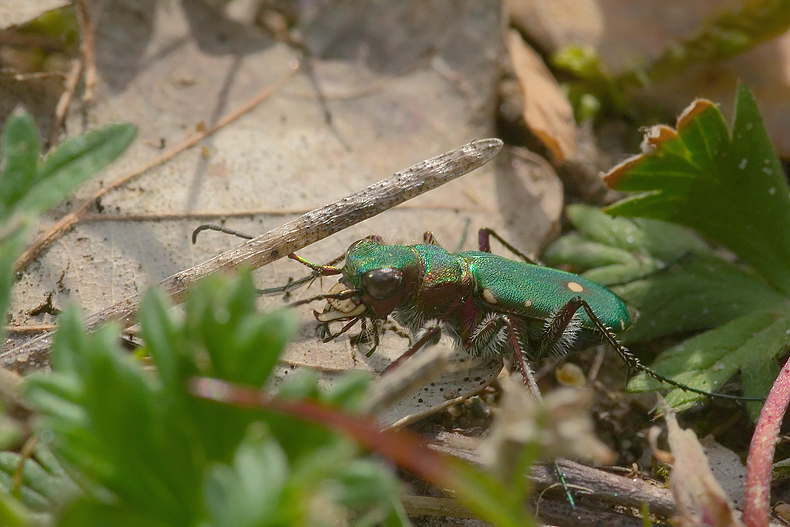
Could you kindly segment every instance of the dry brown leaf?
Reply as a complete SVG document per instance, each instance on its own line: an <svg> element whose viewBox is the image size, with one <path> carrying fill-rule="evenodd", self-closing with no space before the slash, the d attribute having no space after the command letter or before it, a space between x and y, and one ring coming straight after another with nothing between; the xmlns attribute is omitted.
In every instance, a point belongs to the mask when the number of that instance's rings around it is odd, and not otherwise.
<svg viewBox="0 0 790 527"><path fill-rule="evenodd" d="M534 41L545 51L552 52L565 46L583 44L594 46L598 44L606 28L602 8L598 0L506 0L511 23Z"/></svg>
<svg viewBox="0 0 790 527"><path fill-rule="evenodd" d="M576 130L572 107L548 69L536 52L527 46L517 31L513 30L508 33L507 45L515 74L520 84L524 98L524 118L527 126L551 151L557 163L561 163L576 154Z"/></svg>
<svg viewBox="0 0 790 527"><path fill-rule="evenodd" d="M712 472L702 446L692 430L683 430L679 427L674 412L661 400L667 423L669 447L675 458L670 476L670 488L674 496L678 513L675 519L675 524L681 527L740 527L744 525L737 516L734 506L714 476Z"/></svg>

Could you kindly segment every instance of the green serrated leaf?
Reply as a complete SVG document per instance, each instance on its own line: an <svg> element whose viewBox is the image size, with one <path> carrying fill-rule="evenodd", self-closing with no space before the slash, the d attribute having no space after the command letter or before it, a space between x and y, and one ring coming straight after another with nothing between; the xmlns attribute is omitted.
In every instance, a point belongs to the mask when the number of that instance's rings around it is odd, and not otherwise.
<svg viewBox="0 0 790 527"><path fill-rule="evenodd" d="M641 218L630 219L623 217L613 218L596 208L584 205L570 205L566 211L568 217L578 230L578 234L570 233L553 242L543 253L544 260L553 265L572 265L577 272L582 271L585 277L603 285L610 286L624 283L648 276L665 268L688 254L710 252L708 246L691 231L683 227L660 221Z"/></svg>
<svg viewBox="0 0 790 527"><path fill-rule="evenodd" d="M89 179L112 162L126 150L136 136L136 127L127 123L118 123L99 128L66 140L44 159L39 167L34 184L27 194L18 202L15 208L23 211L41 213L53 207L65 199L81 184Z"/></svg>
<svg viewBox="0 0 790 527"><path fill-rule="evenodd" d="M33 459L24 460L22 475L22 492L23 504L41 511L51 510L53 506L70 495L74 495L79 491L73 481L62 471L53 475ZM22 459L21 455L15 452L0 452L0 470L12 479ZM35 496L35 501L31 501L31 496Z"/></svg>
<svg viewBox="0 0 790 527"><path fill-rule="evenodd" d="M253 427L239 446L231 466L217 464L208 469L204 483L204 496L210 516L218 527L276 525L278 518L284 526L293 523L283 521L283 516L298 516L304 512L298 508L290 511L284 510L287 503L282 503L289 474L288 459L279 444L271 437L263 436Z"/></svg>
<svg viewBox="0 0 790 527"><path fill-rule="evenodd" d="M743 385L744 395L751 397L765 397L773 381L771 368L754 368L755 364L771 363L790 342L790 309L753 313L739 318L714 330L706 332L664 352L653 366L656 371L687 385L707 391L715 392L738 371L747 372L750 380ZM701 396L690 392L674 389L667 395L666 400L673 408L686 409L698 402ZM630 380L629 389L636 391L646 391L662 388L658 382L643 373ZM749 404L750 413L759 412L760 403Z"/></svg>
<svg viewBox="0 0 790 527"><path fill-rule="evenodd" d="M35 123L29 114L21 110L17 110L6 121L0 141L0 152L2 156L0 164L4 168L0 174L0 220L5 219L7 211L23 196L36 181L38 161L40 154L40 147L38 133Z"/></svg>
<svg viewBox="0 0 790 527"><path fill-rule="evenodd" d="M54 346L54 364L56 369L65 368L62 373L28 381L28 393L43 415L42 424L59 438L53 443L53 450L83 474L125 499L124 504L135 504L139 509L177 523L185 521L190 515L184 508L190 502L189 491L196 497L198 490L194 484L195 475L188 460L193 454L184 442L183 431L177 422L171 424L162 418L158 385L127 355L118 348L118 331L116 327L105 327L90 335L85 335L80 319L73 309L64 311ZM53 390L53 378L57 380L59 376L68 380L57 382L66 387L68 398L56 403L61 390ZM75 392L68 387L77 384L80 388Z"/></svg>
<svg viewBox="0 0 790 527"><path fill-rule="evenodd" d="M606 210L615 215L650 217L682 224L693 228L709 239L730 249L744 261L750 264L775 287L786 295L790 295L790 192L778 158L769 141L752 93L742 84L738 89L735 120L731 139L719 108L711 104L698 102L692 111L681 119L677 136L659 145L653 154L643 155L607 175L607 180L616 190L649 191L611 206Z"/></svg>
<svg viewBox="0 0 790 527"><path fill-rule="evenodd" d="M547 247L541 256L544 262L557 265L561 264L570 265L583 269L590 269L613 265L629 267L638 267L640 263L639 258L630 251L604 243L591 240L579 233L574 232L561 237Z"/></svg>
<svg viewBox="0 0 790 527"><path fill-rule="evenodd" d="M325 490L337 486L359 452L357 446L324 427L284 415L233 407L195 398L187 392L188 380L197 373L224 371L236 377L243 376L228 356L211 363L221 353L247 356L261 381L270 366L261 366L250 350L273 351L275 361L284 334L292 330L281 314L264 316L255 311L255 294L248 275L235 279L215 277L190 294L202 297L191 300L186 319L170 313L161 291L147 294L139 315L148 348L160 369L159 375L150 375L133 358L118 349L118 330L112 326L87 335L75 310L65 310L54 347L52 374L31 377L25 382L29 399L42 416L40 423L52 440L53 452L69 471L77 471L87 483L84 495L64 510L60 525L94 524L101 518L114 525L202 525L214 519L213 525L317 525L321 522L305 522L314 500L326 500L344 519L349 511L341 506L340 495ZM345 380L329 393L318 391L314 377L309 384L282 392L308 394L347 408L359 401L364 384L357 378ZM395 527L409 523L397 504L398 484L392 480L387 488L394 489L381 503L370 504L371 516L360 510L360 517L375 518ZM222 349L199 325L205 322L230 336ZM217 345L212 356L206 350Z"/></svg>

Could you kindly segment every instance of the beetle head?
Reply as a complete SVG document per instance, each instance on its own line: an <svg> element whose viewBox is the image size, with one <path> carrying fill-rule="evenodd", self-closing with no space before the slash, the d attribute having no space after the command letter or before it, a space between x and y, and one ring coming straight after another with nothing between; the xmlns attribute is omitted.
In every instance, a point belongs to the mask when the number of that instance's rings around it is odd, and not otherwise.
<svg viewBox="0 0 790 527"><path fill-rule="evenodd" d="M411 275L416 275L417 259L409 246L385 245L377 238L366 238L353 243L346 253L342 279L331 291L339 296L346 294L348 298L332 299L328 302L330 309L318 314L318 320L324 322L363 316L382 318L390 314L408 293Z"/></svg>

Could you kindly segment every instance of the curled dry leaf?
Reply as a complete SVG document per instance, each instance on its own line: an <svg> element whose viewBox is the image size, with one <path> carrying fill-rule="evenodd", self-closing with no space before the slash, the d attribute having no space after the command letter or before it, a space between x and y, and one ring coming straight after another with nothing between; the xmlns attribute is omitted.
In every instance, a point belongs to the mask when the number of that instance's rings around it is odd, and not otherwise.
<svg viewBox="0 0 790 527"><path fill-rule="evenodd" d="M604 176L604 181L612 189L622 177L630 172L636 166L655 153L658 148L665 143L678 137L678 132L691 124L696 116L715 105L711 101L704 99L695 99L690 105L686 107L677 120L675 128L665 125L656 125L646 129L640 148L642 153L629 157L614 167Z"/></svg>
<svg viewBox="0 0 790 527"><path fill-rule="evenodd" d="M503 391L503 397L489 436L481 445L479 452L484 463L493 467L496 473L508 477L525 445L537 445L540 457L544 459L563 457L588 460L603 464L612 464L617 456L595 436L593 423L590 417L592 396L589 391L570 388L556 390L546 396L543 401L539 401L520 383L503 376L500 380Z"/></svg>
<svg viewBox="0 0 790 527"><path fill-rule="evenodd" d="M43 15L48 11L64 7L72 3L66 0L37 0L33 2L29 0L4 0L0 5L0 29L7 29L11 27L25 24Z"/></svg>
<svg viewBox="0 0 790 527"><path fill-rule="evenodd" d="M667 423L669 447L674 457L674 461L670 477L670 488L674 497L678 513L675 519L675 524L681 527L743 527L732 502L713 475L702 446L692 430L682 430L679 426L673 411L661 399L661 403Z"/></svg>
<svg viewBox="0 0 790 527"><path fill-rule="evenodd" d="M607 28L604 7L597 0L506 0L505 4L508 10L512 26L516 27L532 41L536 42L539 48L551 53L570 45L597 46Z"/></svg>
<svg viewBox="0 0 790 527"><path fill-rule="evenodd" d="M576 154L576 130L572 107L548 69L536 52L527 46L517 31L513 30L508 33L507 44L514 71L521 87L524 100L524 118L527 126L551 151L558 165Z"/></svg>

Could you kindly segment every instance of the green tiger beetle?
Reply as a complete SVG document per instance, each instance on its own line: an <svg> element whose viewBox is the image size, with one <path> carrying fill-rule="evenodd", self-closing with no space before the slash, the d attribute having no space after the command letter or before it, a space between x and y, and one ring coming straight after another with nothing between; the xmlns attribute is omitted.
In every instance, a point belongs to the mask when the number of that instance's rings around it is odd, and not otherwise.
<svg viewBox="0 0 790 527"><path fill-rule="evenodd" d="M472 355L512 354L527 386L538 400L542 398L533 374L526 361L552 356L562 359L568 352L604 339L612 346L630 370L642 371L668 385L703 395L740 400L753 400L746 397L712 393L685 385L662 375L646 366L617 340L616 333L627 330L633 319L624 301L605 287L572 273L543 266L523 254L490 229L479 230L479 250L450 253L440 246L431 232L424 233L422 245L387 245L378 235L369 236L352 243L346 252L326 265L317 265L291 253L289 257L312 269L314 274L281 287L265 290L265 293L287 292L320 276L343 275L329 292L292 303L291 308L326 299L327 305L322 312L314 312L316 318L326 329L325 341L337 338L358 323L373 324L374 345L368 356L377 349L381 323L390 315L412 335L414 344L388 367L393 367L425 346L437 342L443 330ZM515 261L491 253L490 240L492 236L524 261ZM193 241L200 230L215 230L246 238L251 236L220 226L203 224L193 234ZM570 504L575 508L575 502L559 466L555 463L558 478ZM333 334L327 327L335 321L346 322L341 330ZM335 265L343 259L343 267Z"/></svg>
<svg viewBox="0 0 790 527"><path fill-rule="evenodd" d="M322 300L328 301L325 309L314 316L325 328L325 341L333 340L361 321L364 328L372 323L374 344L368 355L372 354L378 345L381 324L390 315L411 334L414 343L390 367L439 339L443 330L472 355L512 354L527 385L539 399L540 393L527 361L552 356L560 360L570 351L594 344L602 339L608 342L631 371L641 371L670 386L702 395L735 400L762 400L757 398L709 392L680 383L649 368L618 341L616 334L626 330L632 324L632 317L624 301L608 289L576 274L540 265L519 251L491 229L485 228L479 230L479 250L450 253L441 247L431 232L424 232L422 245L387 245L377 234L353 242L346 252L325 265L314 264L295 254L288 257L312 269L313 274L285 286L264 290L268 294L289 291L320 276L343 275L329 292L292 303L294 307ZM202 230L214 230L248 239L252 236L222 226L206 224L198 227L193 234L193 244ZM491 237L525 261L516 261L491 253ZM340 331L331 334L329 324L338 321L346 322ZM334 265L344 260L342 268Z"/></svg>
<svg viewBox="0 0 790 527"><path fill-rule="evenodd" d="M378 344L379 325L390 315L413 336L413 344L390 368L428 344L437 341L442 332L449 334L457 344L473 355L512 354L527 385L539 399L540 393L526 360L535 360L550 356L560 359L570 351L594 344L602 338L609 343L631 371L641 371L670 386L707 396L739 400L752 399L740 396L712 393L677 382L649 368L618 341L616 334L626 330L632 324L632 316L623 300L603 286L572 273L540 265L521 253L489 228L479 230L479 250L451 253L440 246L431 232L425 232L423 245L386 245L379 236L370 236L352 243L344 255L327 265L316 265L294 254L288 256L312 269L314 276L343 275L330 292L295 302L294 307L326 299L327 305L323 312L314 314L325 325L337 321L347 322L338 333L328 333L325 340L333 340L359 322L374 324L372 354ZM492 254L490 243L492 237L525 261L516 261ZM342 259L346 262L341 268L333 264Z"/></svg>

